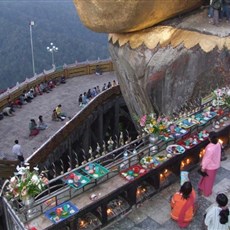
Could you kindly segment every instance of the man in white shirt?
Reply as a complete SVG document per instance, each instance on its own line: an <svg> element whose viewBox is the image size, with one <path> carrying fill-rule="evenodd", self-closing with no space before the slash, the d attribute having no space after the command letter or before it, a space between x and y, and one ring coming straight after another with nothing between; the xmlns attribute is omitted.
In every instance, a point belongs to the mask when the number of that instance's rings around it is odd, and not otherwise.
<svg viewBox="0 0 230 230"><path fill-rule="evenodd" d="M17 140L15 140L15 143L13 147L12 148L12 153L17 156L18 159L21 163L22 165L24 163L24 159L23 154L21 150L21 145L19 145L19 141Z"/></svg>

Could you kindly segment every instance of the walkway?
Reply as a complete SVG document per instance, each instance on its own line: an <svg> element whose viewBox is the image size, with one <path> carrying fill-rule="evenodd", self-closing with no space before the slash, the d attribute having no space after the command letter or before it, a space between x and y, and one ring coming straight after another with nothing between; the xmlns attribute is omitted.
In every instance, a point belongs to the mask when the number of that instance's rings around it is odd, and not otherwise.
<svg viewBox="0 0 230 230"><path fill-rule="evenodd" d="M67 79L66 84L61 84L55 88L54 88L52 92L38 96L32 100L32 102L25 105L20 109L16 109L15 116L11 117L4 117L4 119L0 121L0 159L3 155L9 159L15 158L14 157L11 152L12 147L14 144L14 140L18 139L22 147L24 154L25 158L27 158L61 127L66 123L64 122L56 122L51 120L52 111L55 109L58 104L62 104L63 112L65 112L68 117L72 117L81 109L78 104L78 98L80 94L88 91L88 89L99 86L101 90L104 83L112 82L116 78L114 72L102 73L104 74L99 76L95 75L89 75L83 76ZM44 120L48 125L47 129L42 131L35 137L29 137L29 123L30 119L35 119L37 122L39 114L43 116Z"/></svg>
<svg viewBox="0 0 230 230"><path fill-rule="evenodd" d="M180 189L179 180L178 182L173 184L154 196L150 199L145 201L140 207L135 209L126 217L106 228L106 230L170 230L176 230L180 229L175 222L170 219L170 196ZM227 195L230 201L230 148L225 155L228 157L226 161L222 161L221 166L217 174L215 185L213 190L213 194L208 198L202 196L198 196L198 203L199 207L196 215L194 219L187 229L190 230L202 230L203 216L206 210L211 204L215 203L215 198L218 192L223 192ZM196 169L191 172L189 176L193 186L196 190L200 176L198 174Z"/></svg>

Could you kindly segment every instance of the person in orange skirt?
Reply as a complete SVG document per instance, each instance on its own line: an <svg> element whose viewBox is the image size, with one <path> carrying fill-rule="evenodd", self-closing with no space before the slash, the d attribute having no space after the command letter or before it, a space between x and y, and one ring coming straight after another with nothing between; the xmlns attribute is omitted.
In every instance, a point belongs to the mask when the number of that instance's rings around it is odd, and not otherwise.
<svg viewBox="0 0 230 230"><path fill-rule="evenodd" d="M191 182L187 181L181 186L180 191L175 193L172 198L171 201L171 218L177 222L180 228L181 227L187 227L192 220L195 212L195 207L196 195L195 191L192 187Z"/></svg>

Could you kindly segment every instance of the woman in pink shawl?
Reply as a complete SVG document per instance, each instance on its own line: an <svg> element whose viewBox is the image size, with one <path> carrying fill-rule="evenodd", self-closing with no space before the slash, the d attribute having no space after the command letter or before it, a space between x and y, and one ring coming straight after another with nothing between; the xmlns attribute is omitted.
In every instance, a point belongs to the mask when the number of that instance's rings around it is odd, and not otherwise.
<svg viewBox="0 0 230 230"><path fill-rule="evenodd" d="M221 145L218 141L218 140L217 136L215 132L210 132L209 135L209 139L210 143L206 146L205 151L201 164L201 171L207 173L207 176L203 176L199 182L198 187L201 193L205 196L209 196L212 194L212 190L214 183L217 171L217 170L220 166L221 156Z"/></svg>

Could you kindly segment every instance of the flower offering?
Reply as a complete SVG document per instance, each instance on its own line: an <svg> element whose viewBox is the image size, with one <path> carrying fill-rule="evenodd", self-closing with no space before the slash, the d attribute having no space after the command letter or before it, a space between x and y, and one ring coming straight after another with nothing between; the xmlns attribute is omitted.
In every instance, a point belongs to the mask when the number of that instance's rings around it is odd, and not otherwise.
<svg viewBox="0 0 230 230"><path fill-rule="evenodd" d="M148 133L149 134L156 134L158 135L167 131L167 127L168 119L165 117L156 117L156 114L152 113L150 115L146 115L142 116L139 122L140 126L143 128L144 132Z"/></svg>
<svg viewBox="0 0 230 230"><path fill-rule="evenodd" d="M27 163L25 167L23 167L17 166L17 171L13 177L11 178L7 187L7 190L5 194L9 199L14 198L23 200L27 197L34 197L40 193L45 189L45 185L48 184L48 180L43 174L39 174L39 169L35 166L31 172L30 167L28 163Z"/></svg>

